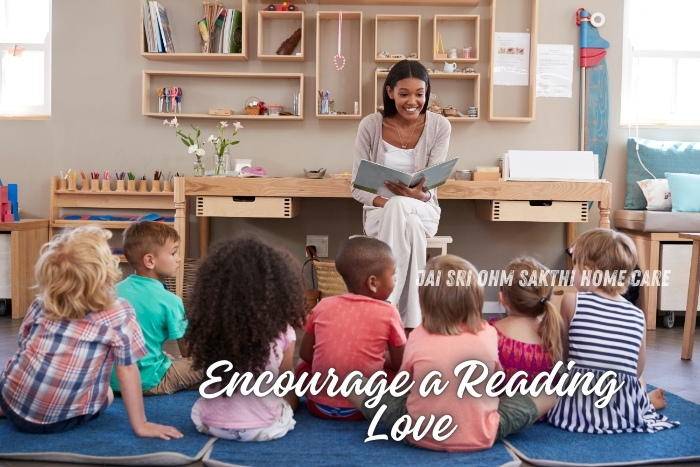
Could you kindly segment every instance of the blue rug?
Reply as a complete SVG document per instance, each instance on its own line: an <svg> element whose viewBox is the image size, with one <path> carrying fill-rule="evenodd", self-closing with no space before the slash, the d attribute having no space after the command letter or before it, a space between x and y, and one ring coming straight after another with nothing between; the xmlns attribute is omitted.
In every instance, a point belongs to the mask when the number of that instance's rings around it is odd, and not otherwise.
<svg viewBox="0 0 700 467"><path fill-rule="evenodd" d="M6 418L0 419L0 459L56 461L74 463L103 463L127 465L184 465L201 460L215 439L197 432L190 418L190 410L199 395L196 391L186 391L170 395L143 398L148 421L175 426L184 434L184 438L167 441L158 439L150 439L140 438L133 434L121 398L116 398L114 402L99 418L73 430L59 434L39 435L25 434L16 430Z"/></svg>
<svg viewBox="0 0 700 467"><path fill-rule="evenodd" d="M392 440L364 443L370 422L342 422L321 420L310 415L303 402L294 416L297 423L294 429L280 439L261 443L246 443L224 440L218 440L203 460L206 467L219 467L239 465L260 467L267 466L359 466L363 465L404 466L424 465L433 467L446 466L495 466L514 467L522 464L506 448L499 440L490 450L470 453L452 453L431 451L406 445ZM389 432L380 425L376 429L376 434Z"/></svg>
<svg viewBox="0 0 700 467"><path fill-rule="evenodd" d="M573 433L543 423L537 424L526 431L509 436L505 442L521 459L537 466L620 466L700 461L700 406L666 391L667 407L660 412L672 420L680 421L680 426L654 433L631 433L604 435Z"/></svg>

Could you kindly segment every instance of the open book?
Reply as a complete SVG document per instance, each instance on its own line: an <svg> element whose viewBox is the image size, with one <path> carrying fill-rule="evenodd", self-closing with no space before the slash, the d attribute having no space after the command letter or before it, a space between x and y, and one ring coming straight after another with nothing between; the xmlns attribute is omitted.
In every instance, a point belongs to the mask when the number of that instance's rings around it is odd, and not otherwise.
<svg viewBox="0 0 700 467"><path fill-rule="evenodd" d="M425 189L431 189L444 184L448 178L458 159L457 157L443 162L420 170L414 173L408 173L366 160L361 161L357 174L353 183L353 187L365 191L376 194L379 188L384 186L385 181L396 183L397 180L402 182L407 186L412 187L418 184L422 178L426 179L424 186Z"/></svg>

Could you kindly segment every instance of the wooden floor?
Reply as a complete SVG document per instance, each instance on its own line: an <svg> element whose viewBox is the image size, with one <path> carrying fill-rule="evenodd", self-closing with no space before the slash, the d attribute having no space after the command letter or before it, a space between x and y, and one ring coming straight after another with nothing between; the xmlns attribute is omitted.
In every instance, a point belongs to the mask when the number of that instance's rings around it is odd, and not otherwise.
<svg viewBox="0 0 700 467"><path fill-rule="evenodd" d="M647 338L647 355L644 376L648 383L665 389L693 402L700 404L700 333L696 328L694 359L689 361L680 359L683 325L683 317L676 319L675 328L667 329L659 326L655 331L648 331ZM0 369L17 349L17 335L21 320L12 320L5 316L0 318ZM67 464L0 460L0 466L6 467L62 466ZM202 463L195 463L188 467L195 467L203 465ZM700 465L700 464L682 464L687 467Z"/></svg>

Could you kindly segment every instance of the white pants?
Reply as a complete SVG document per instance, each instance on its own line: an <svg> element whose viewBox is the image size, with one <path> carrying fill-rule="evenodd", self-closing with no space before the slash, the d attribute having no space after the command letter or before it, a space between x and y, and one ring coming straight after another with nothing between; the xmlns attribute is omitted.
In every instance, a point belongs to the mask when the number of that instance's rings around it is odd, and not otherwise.
<svg viewBox="0 0 700 467"><path fill-rule="evenodd" d="M418 293L418 273L426 268L426 237L433 237L437 232L440 216L440 208L428 203L402 196L396 196L389 199L383 208L379 208L366 212L364 228L366 234L383 241L391 246L396 256L396 286L388 300L394 304L398 304L404 327L415 328L422 322Z"/></svg>
<svg viewBox="0 0 700 467"><path fill-rule="evenodd" d="M258 442L267 441L283 437L288 431L293 429L296 423L293 417L293 411L290 405L285 401L281 399L282 413L280 419L271 425L266 427L250 429L231 429L219 428L207 425L202 422L199 408L198 401L194 404L191 413L191 417L198 431L202 433L214 436L218 438L223 439L245 442Z"/></svg>

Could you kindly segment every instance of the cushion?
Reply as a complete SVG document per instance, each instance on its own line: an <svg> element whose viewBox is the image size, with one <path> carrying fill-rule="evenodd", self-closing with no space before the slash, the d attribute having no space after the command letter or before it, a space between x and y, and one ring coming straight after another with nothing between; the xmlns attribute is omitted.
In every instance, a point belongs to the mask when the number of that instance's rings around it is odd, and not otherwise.
<svg viewBox="0 0 700 467"><path fill-rule="evenodd" d="M653 178L661 178L665 172L700 174L700 143L669 141L658 141L635 138L628 138L627 149L626 195L624 209L637 210L642 210L646 208L647 204L645 197L637 182L643 180ZM636 148L637 141L639 145L639 157L638 159ZM649 171L645 170L640 163L640 159Z"/></svg>
<svg viewBox="0 0 700 467"><path fill-rule="evenodd" d="M672 196L672 212L700 212L700 175L681 173L675 173L665 172L667 177Z"/></svg>
<svg viewBox="0 0 700 467"><path fill-rule="evenodd" d="M614 224L615 228L646 232L700 232L700 213L660 211L632 210L627 210L617 209L614 214Z"/></svg>
<svg viewBox="0 0 700 467"><path fill-rule="evenodd" d="M667 179L645 179L637 182L641 189L647 201L646 209L654 211L670 211L672 208L672 204L671 195Z"/></svg>

